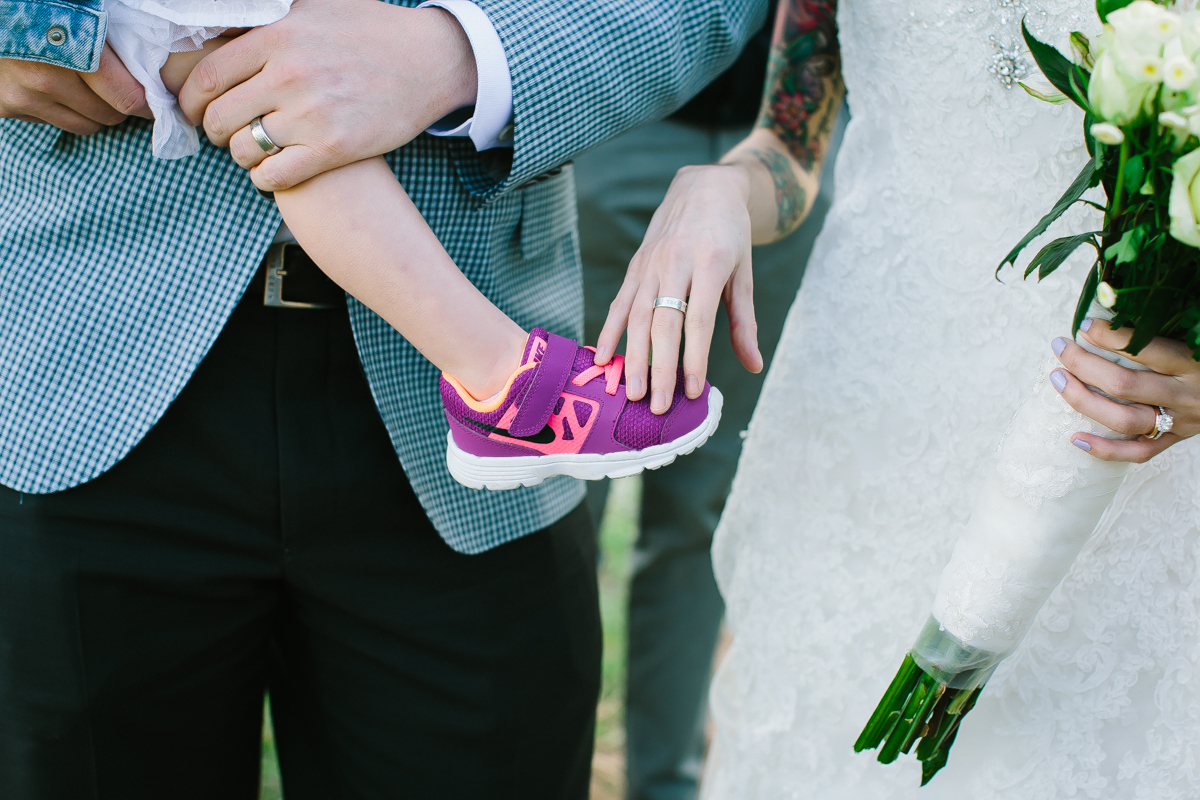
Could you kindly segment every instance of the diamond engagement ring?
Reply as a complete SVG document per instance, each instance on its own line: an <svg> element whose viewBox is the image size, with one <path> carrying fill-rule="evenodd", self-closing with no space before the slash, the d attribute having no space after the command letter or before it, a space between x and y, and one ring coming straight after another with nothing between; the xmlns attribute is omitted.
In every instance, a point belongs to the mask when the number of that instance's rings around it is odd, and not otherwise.
<svg viewBox="0 0 1200 800"><path fill-rule="evenodd" d="M261 116L253 120L250 127L252 136L263 151L269 156L274 155L282 151L283 148L279 147L269 136L266 132L261 122Z"/></svg>
<svg viewBox="0 0 1200 800"><path fill-rule="evenodd" d="M687 303L683 300L671 297L664 296L660 296L655 298L653 306L656 309L660 307L665 307L675 309L686 315Z"/></svg>
<svg viewBox="0 0 1200 800"><path fill-rule="evenodd" d="M1160 438L1163 434L1171 431L1174 423L1174 419L1162 406L1158 406L1159 413L1156 417L1155 424L1155 431L1151 434L1147 434L1150 438L1156 440Z"/></svg>

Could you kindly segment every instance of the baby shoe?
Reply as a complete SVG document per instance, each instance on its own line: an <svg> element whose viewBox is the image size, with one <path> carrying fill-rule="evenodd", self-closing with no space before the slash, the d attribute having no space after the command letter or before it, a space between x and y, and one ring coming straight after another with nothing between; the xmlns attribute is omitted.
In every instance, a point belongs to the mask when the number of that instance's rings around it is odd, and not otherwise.
<svg viewBox="0 0 1200 800"><path fill-rule="evenodd" d="M647 397L635 402L627 400L622 356L615 356L607 366L594 365L595 349L537 327L530 333L521 364L498 396L482 403L475 400L453 377L443 373L440 386L449 427L447 465L456 481L471 488L498 490L537 485L549 477L564 475L585 480L622 477L661 467L704 444L718 426L723 401L719 391L706 382L698 399L688 399L682 389L684 378L680 369L671 408L663 415L652 414Z"/></svg>

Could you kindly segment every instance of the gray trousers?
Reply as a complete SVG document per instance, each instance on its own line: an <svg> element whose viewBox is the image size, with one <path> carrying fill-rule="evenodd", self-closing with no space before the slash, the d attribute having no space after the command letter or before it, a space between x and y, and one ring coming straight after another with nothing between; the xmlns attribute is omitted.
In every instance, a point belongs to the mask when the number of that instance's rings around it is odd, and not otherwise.
<svg viewBox="0 0 1200 800"><path fill-rule="evenodd" d="M662 469L645 472L639 537L635 547L630 598L626 715L628 796L631 800L690 800L695 797L703 754L706 694L724 606L711 571L710 545L740 456L741 434L749 423L766 371L752 376L738 363L730 345L728 319L722 308L717 320L707 376L726 398L720 427L704 447ZM585 275L586 341L594 344L631 260L677 169L689 164L713 163L746 135L747 129L704 128L667 121L645 125L598 147L576 160L580 239ZM832 169L827 166L813 211L801 228L786 240L753 250L756 313L760 348L769 367L788 310L799 287L812 245L832 198ZM607 494L607 482L589 483L589 504L598 522ZM831 151L840 143L844 113Z"/></svg>

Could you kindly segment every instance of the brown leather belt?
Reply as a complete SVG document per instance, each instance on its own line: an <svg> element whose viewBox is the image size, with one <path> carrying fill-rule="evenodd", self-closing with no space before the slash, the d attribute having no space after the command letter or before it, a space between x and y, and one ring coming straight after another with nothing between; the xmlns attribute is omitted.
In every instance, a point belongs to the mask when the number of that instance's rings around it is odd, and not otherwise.
<svg viewBox="0 0 1200 800"><path fill-rule="evenodd" d="M265 275L264 306L277 308L300 309L330 309L342 307L345 303L345 293L338 285L328 278L304 251L295 243L275 243L269 249L263 263Z"/></svg>

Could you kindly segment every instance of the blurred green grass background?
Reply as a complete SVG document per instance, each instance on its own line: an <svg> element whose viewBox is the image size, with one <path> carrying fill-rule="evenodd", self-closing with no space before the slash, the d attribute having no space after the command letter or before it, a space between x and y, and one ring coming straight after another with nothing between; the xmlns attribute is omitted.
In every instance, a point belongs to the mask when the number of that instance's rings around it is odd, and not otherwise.
<svg viewBox="0 0 1200 800"><path fill-rule="evenodd" d="M635 476L612 482L600 530L599 586L603 633L602 689L597 711L596 734L591 793L591 800L619 800L624 797L625 778L624 689L625 684L627 601L631 564L631 552L638 533L638 522L641 499L641 477ZM277 756L268 708L264 714L260 800L283 800Z"/></svg>

